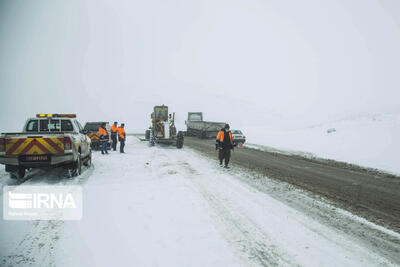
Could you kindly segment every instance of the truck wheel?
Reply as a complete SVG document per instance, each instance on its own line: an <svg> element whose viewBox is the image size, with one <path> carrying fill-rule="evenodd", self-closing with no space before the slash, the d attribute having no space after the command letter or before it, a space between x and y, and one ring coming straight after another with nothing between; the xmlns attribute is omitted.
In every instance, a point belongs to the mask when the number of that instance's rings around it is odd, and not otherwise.
<svg viewBox="0 0 400 267"><path fill-rule="evenodd" d="M81 174L82 166L81 155L82 154L78 153L78 158L76 162L74 164L72 169L71 170L71 176L74 177L79 176Z"/></svg>
<svg viewBox="0 0 400 267"><path fill-rule="evenodd" d="M92 152L90 149L90 152L84 164L85 166L90 167L92 163Z"/></svg>
<svg viewBox="0 0 400 267"><path fill-rule="evenodd" d="M180 130L177 135L177 141L176 145L178 149L181 149L183 146L184 140L184 136L182 132Z"/></svg>
<svg viewBox="0 0 400 267"><path fill-rule="evenodd" d="M145 138L146 140L150 140L150 130L146 130L145 133Z"/></svg>
<svg viewBox="0 0 400 267"><path fill-rule="evenodd" d="M154 133L152 130L150 133L149 144L150 146L154 146L155 144L155 140Z"/></svg>
<svg viewBox="0 0 400 267"><path fill-rule="evenodd" d="M20 180L24 178L26 171L26 169L21 167L19 167L17 171L11 172L10 173L10 178L18 180Z"/></svg>

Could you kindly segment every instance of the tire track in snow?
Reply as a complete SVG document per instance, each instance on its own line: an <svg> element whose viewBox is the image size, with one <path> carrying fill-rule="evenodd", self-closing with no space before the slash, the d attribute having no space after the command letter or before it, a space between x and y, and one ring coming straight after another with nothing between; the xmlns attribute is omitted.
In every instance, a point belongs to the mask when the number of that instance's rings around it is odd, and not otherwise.
<svg viewBox="0 0 400 267"><path fill-rule="evenodd" d="M60 220L37 220L33 221L18 222L27 224L28 230L21 241L17 244L13 250L15 253L2 256L0 260L1 266L56 266L54 257L56 247L63 233L63 229L64 221ZM45 170L32 170L32 172L28 172L27 178L22 181L10 180L6 185L21 186L27 185L31 186L50 185L56 186L73 185L79 185L83 186L90 178L94 170L94 165L90 166L91 167L82 166L82 173L79 177L68 178L64 177L65 171L61 169ZM0 197L2 197L3 192L2 189Z"/></svg>
<svg viewBox="0 0 400 267"><path fill-rule="evenodd" d="M274 200L269 196L235 178L235 172L229 171L230 175L220 170L207 159L189 160L197 156L196 152L187 150L179 152L167 151L168 155L163 153L165 169L171 169L183 175L189 187L195 192L199 193L206 202L215 221L215 227L220 231L222 235L247 264L260 266L309 264L317 266L326 265L331 265L335 262L344 265L357 265L369 266L377 264L384 266L393 266L393 262L389 258L379 256L355 240L335 229L335 225L325 225L314 219L310 218L304 213L291 209L278 200ZM286 226L280 224L287 222Z"/></svg>
<svg viewBox="0 0 400 267"><path fill-rule="evenodd" d="M247 260L257 263L262 266L272 266L293 265L283 251L279 251L278 247L276 247L268 236L255 224L247 217L237 211L232 210L228 205L224 205L228 200L219 197L209 191L202 185L198 184L201 193L203 197L208 203L213 210L213 216L217 223L217 228L224 228L220 229L225 237L234 248L246 256Z"/></svg>
<svg viewBox="0 0 400 267"><path fill-rule="evenodd" d="M36 266L56 266L54 259L55 248L60 237L60 230L65 222L62 221L34 221L31 226L32 227L31 231L27 233L14 249L15 253L10 255L3 256L1 263L2 266L29 266L27 265Z"/></svg>
<svg viewBox="0 0 400 267"><path fill-rule="evenodd" d="M295 266L286 253L277 247L271 238L255 223L249 218L234 208L234 204L216 192L209 189L206 183L203 183L204 177L199 173L186 161L180 161L177 157L173 157L174 152L168 150L159 155L165 160L158 163L161 169L167 167L167 172L180 173L185 179L186 183L194 192L198 192L206 202L211 211L215 226L220 232L229 245L234 249L245 264L252 266Z"/></svg>

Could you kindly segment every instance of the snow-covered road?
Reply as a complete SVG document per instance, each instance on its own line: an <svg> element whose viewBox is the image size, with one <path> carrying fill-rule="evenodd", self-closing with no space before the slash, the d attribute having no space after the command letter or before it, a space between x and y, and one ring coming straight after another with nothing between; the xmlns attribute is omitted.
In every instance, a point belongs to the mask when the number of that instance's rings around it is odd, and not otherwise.
<svg viewBox="0 0 400 267"><path fill-rule="evenodd" d="M38 266L244 266L274 266L278 265L327 266L356 266L397 265L400 261L396 255L396 244L400 244L400 235L345 212L288 185L251 174L237 168L229 170L220 169L214 160L206 158L187 148L181 150L171 147L150 147L133 138L126 148L127 154L112 153L106 157L95 153L92 167L86 170L78 179L59 179L57 170L48 173L40 171L32 174L32 178L24 183L28 185L55 184L81 184L84 188L83 220L79 221L0 221L0 264L7 266L29 265ZM6 175L1 168L0 182L4 184L15 184Z"/></svg>

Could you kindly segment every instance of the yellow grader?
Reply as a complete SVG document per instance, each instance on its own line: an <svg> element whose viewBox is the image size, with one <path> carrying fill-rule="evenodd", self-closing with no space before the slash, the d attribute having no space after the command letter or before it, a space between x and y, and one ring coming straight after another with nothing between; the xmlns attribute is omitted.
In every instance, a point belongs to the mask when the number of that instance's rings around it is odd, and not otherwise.
<svg viewBox="0 0 400 267"><path fill-rule="evenodd" d="M145 136L149 142L150 146L154 146L157 142L158 144L175 145L179 149L183 147L184 140L184 136L182 131L177 132L174 122L175 118L175 113L169 114L168 111L168 106L163 105L161 106L155 106L154 110L151 114L151 127L146 131Z"/></svg>

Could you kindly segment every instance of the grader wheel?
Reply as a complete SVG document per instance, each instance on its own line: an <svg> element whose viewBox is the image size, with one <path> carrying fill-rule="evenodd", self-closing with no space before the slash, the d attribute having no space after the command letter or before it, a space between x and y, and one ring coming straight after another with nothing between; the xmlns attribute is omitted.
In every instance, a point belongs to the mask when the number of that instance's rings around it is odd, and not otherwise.
<svg viewBox="0 0 400 267"><path fill-rule="evenodd" d="M183 146L184 140L184 136L182 132L180 130L177 135L177 141L176 145L178 149L181 149Z"/></svg>

